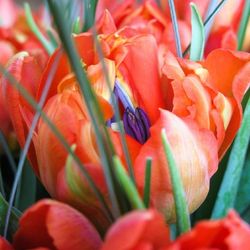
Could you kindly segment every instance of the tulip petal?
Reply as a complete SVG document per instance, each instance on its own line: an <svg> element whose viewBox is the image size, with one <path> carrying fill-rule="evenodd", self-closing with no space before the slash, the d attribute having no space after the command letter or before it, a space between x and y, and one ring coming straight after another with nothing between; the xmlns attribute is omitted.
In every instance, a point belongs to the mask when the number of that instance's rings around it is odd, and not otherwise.
<svg viewBox="0 0 250 250"><path fill-rule="evenodd" d="M5 240L7 239L4 239L4 238L0 236L0 249L3 250L14 250L13 247L9 244L10 243Z"/></svg>
<svg viewBox="0 0 250 250"><path fill-rule="evenodd" d="M131 87L134 91L139 100L139 106L143 108L149 117L152 123L156 120L160 113L155 111L160 107L163 107L163 97L161 91L159 77L158 69L157 48L156 42L153 36L148 35L146 36L141 36L132 40L130 46L128 46L128 53L124 61L124 64L126 68L126 72L129 76L130 82Z"/></svg>
<svg viewBox="0 0 250 250"><path fill-rule="evenodd" d="M3 77L2 80L3 95L5 99L6 106L10 115L15 132L20 145L23 147L25 143L26 137L28 133L29 129L24 121L27 117L31 120L27 123L30 123L34 114L34 110L16 88L12 87L12 85L7 78ZM30 56L26 52L22 52L15 55L10 61L7 66L7 71L28 91L30 95L34 97L37 89L37 84L38 84L42 69L38 64L35 58ZM28 156L36 173L37 173L37 166L36 155L34 151L34 147L32 143L29 150Z"/></svg>
<svg viewBox="0 0 250 250"><path fill-rule="evenodd" d="M168 245L169 241L169 231L162 216L158 212L154 210L147 210L143 211L135 211L128 214L118 220L110 229L107 234L103 245L102 250L123 250L146 249L159 249L164 246ZM143 246L148 246L151 248L139 248Z"/></svg>
<svg viewBox="0 0 250 250"><path fill-rule="evenodd" d="M20 219L20 226L14 237L14 247L21 250L39 247L46 247L50 249L67 250L67 249L78 250L90 250L97 249L101 246L101 241L100 237L95 229L83 215L69 206L52 200L42 200L27 210Z"/></svg>
<svg viewBox="0 0 250 250"><path fill-rule="evenodd" d="M167 135L178 168L182 179L184 189L186 193L187 201L190 213L199 207L199 206L205 198L207 194L209 186L209 180L216 170L218 165L217 148L217 143L213 134L207 130L199 129L195 123L190 120L182 120L172 113L161 109L161 115L157 122L150 128L151 136L145 144L143 145L135 162L135 174L139 190L143 191L146 160L147 156L152 158L151 196L151 205L163 212L169 221L173 221L175 218L174 204L171 184L167 162L165 156L161 139L159 132L163 127L166 131Z"/></svg>
<svg viewBox="0 0 250 250"><path fill-rule="evenodd" d="M242 220L240 218L234 211L230 211L227 217L223 219L214 221L202 221L198 223L191 231L181 236L167 249L170 250L177 250L208 249L220 249L237 250L235 249L245 250L249 249L249 245L250 229L248 225Z"/></svg>
<svg viewBox="0 0 250 250"><path fill-rule="evenodd" d="M234 99L233 103L236 102L235 107L231 119L229 123L225 134L225 138L220 148L219 153L220 159L224 155L226 151L232 142L235 135L239 128L242 117L242 112L241 101L245 92L249 88L250 84L250 56L248 53L240 52L236 52L225 50L219 49L211 52L207 58L204 63L205 68L209 71L209 75L210 79L208 85L213 89L222 93L226 98Z"/></svg>

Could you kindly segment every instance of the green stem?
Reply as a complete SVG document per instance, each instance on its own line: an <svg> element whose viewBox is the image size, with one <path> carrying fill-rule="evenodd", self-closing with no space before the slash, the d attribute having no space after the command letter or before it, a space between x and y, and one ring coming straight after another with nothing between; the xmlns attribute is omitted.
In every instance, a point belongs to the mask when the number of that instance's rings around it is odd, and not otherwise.
<svg viewBox="0 0 250 250"><path fill-rule="evenodd" d="M165 129L162 129L161 134L164 150L168 164L170 174L170 178L172 183L173 194L175 203L175 208L177 220L177 225L178 233L181 234L186 232L190 230L190 221L188 209L186 201L186 198L180 175L169 144L167 138Z"/></svg>
<svg viewBox="0 0 250 250"><path fill-rule="evenodd" d="M25 3L24 4L25 15L26 17L27 23L31 30L44 47L48 53L49 54L51 55L54 51L55 49L53 45L46 39L39 29L35 22L33 18L31 9L29 4L27 2Z"/></svg>
<svg viewBox="0 0 250 250"><path fill-rule="evenodd" d="M245 3L242 16L238 33L238 50L241 50L243 46L245 35L248 23L248 21L250 17L250 0L245 0Z"/></svg>
<svg viewBox="0 0 250 250"><path fill-rule="evenodd" d="M144 193L143 200L146 208L148 208L149 207L150 199L151 180L152 161L152 158L147 158L146 161L146 165L145 178Z"/></svg>
<svg viewBox="0 0 250 250"><path fill-rule="evenodd" d="M118 156L114 156L113 159L115 167L115 172L120 183L124 189L124 190L127 195L127 197L131 203L134 209L144 209L145 207L143 202L140 197L135 185L131 180L127 174Z"/></svg>

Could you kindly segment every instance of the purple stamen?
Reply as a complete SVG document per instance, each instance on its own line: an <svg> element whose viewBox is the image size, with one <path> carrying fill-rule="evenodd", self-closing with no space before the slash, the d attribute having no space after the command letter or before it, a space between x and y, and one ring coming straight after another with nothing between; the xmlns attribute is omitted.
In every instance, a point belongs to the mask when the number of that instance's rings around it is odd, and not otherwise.
<svg viewBox="0 0 250 250"><path fill-rule="evenodd" d="M150 127L150 122L148 117L144 111L140 108L136 108L134 113L133 111L132 111L128 108L126 108L126 110L123 116L123 120L125 132L138 141L139 143L144 144L149 137L150 137L150 133L149 129Z"/></svg>

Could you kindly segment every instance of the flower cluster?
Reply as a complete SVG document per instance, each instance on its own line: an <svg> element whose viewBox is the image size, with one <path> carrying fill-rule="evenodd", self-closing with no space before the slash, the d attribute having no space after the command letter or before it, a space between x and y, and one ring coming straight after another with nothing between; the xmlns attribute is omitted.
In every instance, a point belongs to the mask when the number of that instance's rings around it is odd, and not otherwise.
<svg viewBox="0 0 250 250"><path fill-rule="evenodd" d="M0 9L8 9L11 15L1 17L0 30L0 60L8 74L3 74L0 83L0 129L7 137L13 129L21 148L24 147L35 120L38 119L27 156L37 177L54 200L42 200L31 207L21 216L18 229L9 244L4 238L0 238L0 249L90 249L116 250L155 249L163 250L194 249L248 249L247 240L250 235L250 229L233 210L224 219L199 222L191 231L183 234L175 240L171 239L169 223L178 223L178 214L172 176L162 140L161 131L165 133L183 188L188 215L197 210L206 198L210 188L210 179L217 171L220 162L232 143L240 127L243 114L241 102L250 85L250 53L236 50L239 43L237 36L246 1L228 0L212 22L208 22L205 40L204 59L196 61L189 59L188 49L194 32L191 21L190 0L175 1L176 22L172 15L172 9L163 1L148 0L140 2L127 0L123 1L99 0L96 7L95 21L89 30L71 35L79 58L78 64L93 95L86 100L88 94L79 83L79 79L68 53L65 41L49 56L24 20L23 12L10 1L0 1ZM116 175L115 166L108 154L119 159L126 173L132 172L132 182L140 200L144 198L145 186L150 185L149 201L144 210L131 211L133 206L129 197L125 199L123 187ZM201 16L205 21L211 14L210 1L196 1ZM112 179L119 205L122 217L117 219L113 210L113 197L108 179ZM96 133L95 117L90 110L93 105L99 110L98 117L102 122L100 128L100 139ZM174 28L175 23L179 29L180 48L186 55L180 55L176 43L178 32ZM89 177L93 182L107 207L101 203L89 181ZM26 96L15 85L9 74L17 80L26 93ZM147 164L150 159L151 171L149 185L147 181ZM57 131L65 140L64 144L50 127L54 125ZM72 160L65 143L71 148L76 157ZM105 166L105 156L111 169L109 176ZM244 49L249 50L247 43L248 33L246 31ZM28 100L27 95L38 104L38 109ZM40 28L46 37L46 30L41 23ZM48 1L53 15L53 1ZM102 149L99 142L102 138L105 144ZM40 105L43 115L37 116ZM82 25L78 19L74 26ZM129 208L123 211L122 203ZM37 22L43 21L37 14ZM63 37L59 28L58 37ZM112 217L106 213L111 210ZM85 171L79 167L80 162Z"/></svg>

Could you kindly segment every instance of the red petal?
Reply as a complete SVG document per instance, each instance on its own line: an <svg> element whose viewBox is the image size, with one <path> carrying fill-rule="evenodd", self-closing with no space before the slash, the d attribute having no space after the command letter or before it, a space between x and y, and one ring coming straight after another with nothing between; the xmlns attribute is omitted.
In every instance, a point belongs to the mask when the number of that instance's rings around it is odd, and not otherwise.
<svg viewBox="0 0 250 250"><path fill-rule="evenodd" d="M249 245L250 229L248 225L242 220L239 217L234 211L231 211L226 218L220 220L212 221L214 220L200 222L189 232L180 236L167 250L178 250L207 249L217 249L240 250L249 250Z"/></svg>
<svg viewBox="0 0 250 250"><path fill-rule="evenodd" d="M10 245L8 241L7 242L5 238L4 240L4 238L0 236L0 249L3 250L14 250L12 246Z"/></svg>
<svg viewBox="0 0 250 250"><path fill-rule="evenodd" d="M169 244L170 239L169 234L169 230L166 225L163 217L159 213L154 210L146 210L144 211L137 211L131 212L121 218L111 227L106 236L104 244L101 250L132 250L137 249L143 245L148 245L152 247L148 249L158 249ZM148 248L140 248L141 249L146 249Z"/></svg>
<svg viewBox="0 0 250 250"><path fill-rule="evenodd" d="M14 245L18 250L42 247L46 247L50 249L56 249L60 250L65 249L78 250L91 250L98 249L101 245L101 239L97 232L85 217L77 211L65 204L50 200L42 200L27 210L21 218L20 222L20 226L14 238Z"/></svg>

